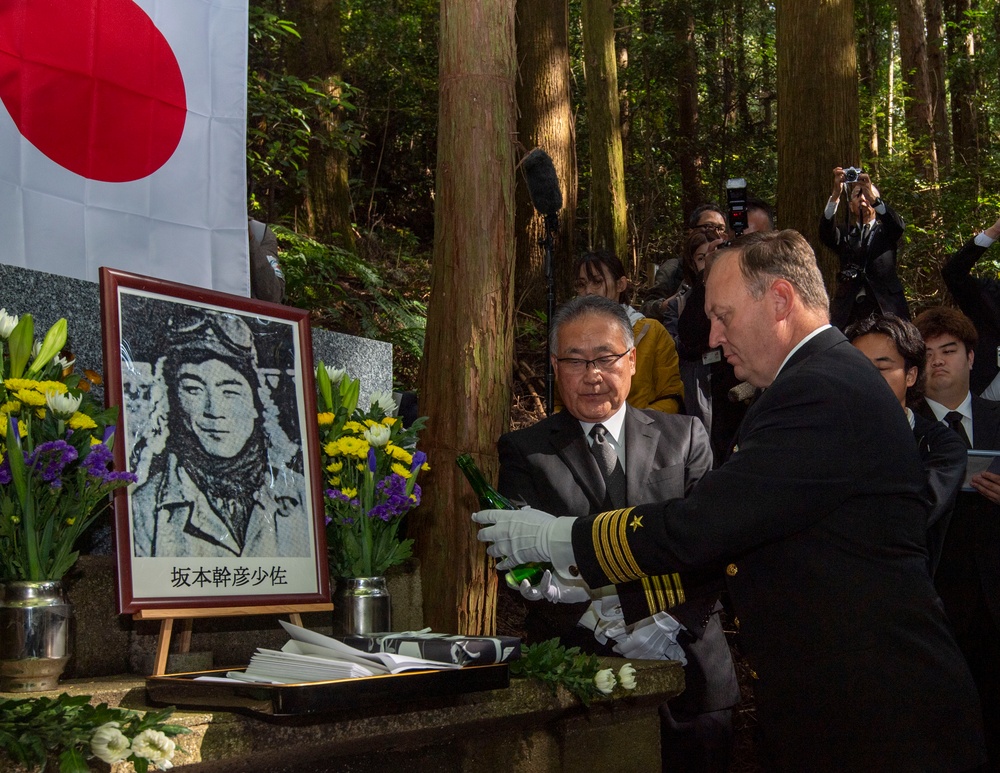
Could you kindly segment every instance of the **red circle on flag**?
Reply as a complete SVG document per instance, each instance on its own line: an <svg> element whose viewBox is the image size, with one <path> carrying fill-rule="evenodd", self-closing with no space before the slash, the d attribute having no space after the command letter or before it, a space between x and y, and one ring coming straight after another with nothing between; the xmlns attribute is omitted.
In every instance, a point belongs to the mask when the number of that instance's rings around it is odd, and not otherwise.
<svg viewBox="0 0 1000 773"><path fill-rule="evenodd" d="M125 182L140 179L155 172L173 155L183 132L187 110L184 83L178 62L168 42L146 13L131 0L5 0L0 5L0 98L23 136L52 161L86 178L109 182Z"/></svg>

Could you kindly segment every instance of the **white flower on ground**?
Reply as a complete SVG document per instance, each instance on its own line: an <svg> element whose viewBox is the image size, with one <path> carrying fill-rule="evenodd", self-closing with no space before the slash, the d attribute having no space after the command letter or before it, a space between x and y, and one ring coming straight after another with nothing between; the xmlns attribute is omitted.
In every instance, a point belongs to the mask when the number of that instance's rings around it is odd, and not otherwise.
<svg viewBox="0 0 1000 773"><path fill-rule="evenodd" d="M82 401L82 394L75 397L68 392L63 394L59 394L53 390L46 391L46 402L50 410L59 418L66 420L72 417L74 413L78 410Z"/></svg>
<svg viewBox="0 0 1000 773"><path fill-rule="evenodd" d="M612 669L608 668L598 671L594 678L595 686L602 694L607 695L611 694L617 682Z"/></svg>
<svg viewBox="0 0 1000 773"><path fill-rule="evenodd" d="M324 366L331 384L336 385L346 376L346 369L325 365Z"/></svg>
<svg viewBox="0 0 1000 773"><path fill-rule="evenodd" d="M19 316L8 314L4 308L0 310L0 337L7 340L19 322Z"/></svg>
<svg viewBox="0 0 1000 773"><path fill-rule="evenodd" d="M394 416L396 411L396 404L390 391L377 390L372 393L370 400L371 407L377 406L380 407L386 416Z"/></svg>
<svg viewBox="0 0 1000 773"><path fill-rule="evenodd" d="M163 732L147 728L137 735L132 743L132 753L137 757L144 758L165 771L173 766L170 761L175 749L175 742L168 737Z"/></svg>
<svg viewBox="0 0 1000 773"><path fill-rule="evenodd" d="M380 424L376 424L364 430L364 439L373 447L384 447L389 441L391 432L390 428Z"/></svg>
<svg viewBox="0 0 1000 773"><path fill-rule="evenodd" d="M129 740L119 729L119 722L108 722L97 728L92 736L90 744L92 754L104 762L113 764L126 759L131 752Z"/></svg>
<svg viewBox="0 0 1000 773"><path fill-rule="evenodd" d="M631 690L635 689L637 683L635 678L636 670L630 663L626 663L619 669L618 676L618 680L623 689L627 690Z"/></svg>

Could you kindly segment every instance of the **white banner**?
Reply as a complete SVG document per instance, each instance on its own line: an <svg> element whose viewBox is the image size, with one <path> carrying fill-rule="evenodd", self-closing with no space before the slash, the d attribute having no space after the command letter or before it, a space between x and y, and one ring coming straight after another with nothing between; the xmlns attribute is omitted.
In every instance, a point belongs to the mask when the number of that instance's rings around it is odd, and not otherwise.
<svg viewBox="0 0 1000 773"><path fill-rule="evenodd" d="M0 5L0 228L0 262L96 282L101 265L246 296L249 288L245 177L246 81L248 0L4 0Z"/></svg>

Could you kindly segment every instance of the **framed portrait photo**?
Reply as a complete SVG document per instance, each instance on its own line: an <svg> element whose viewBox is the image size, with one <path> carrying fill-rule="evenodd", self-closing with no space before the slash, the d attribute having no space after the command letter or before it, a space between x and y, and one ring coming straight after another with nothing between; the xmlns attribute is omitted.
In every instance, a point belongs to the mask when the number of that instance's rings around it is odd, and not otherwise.
<svg viewBox="0 0 1000 773"><path fill-rule="evenodd" d="M310 330L307 311L159 280L102 267L100 278L107 402L119 407L120 417L113 447L116 467L136 474L137 482L114 493L119 612L322 603L330 601Z"/></svg>

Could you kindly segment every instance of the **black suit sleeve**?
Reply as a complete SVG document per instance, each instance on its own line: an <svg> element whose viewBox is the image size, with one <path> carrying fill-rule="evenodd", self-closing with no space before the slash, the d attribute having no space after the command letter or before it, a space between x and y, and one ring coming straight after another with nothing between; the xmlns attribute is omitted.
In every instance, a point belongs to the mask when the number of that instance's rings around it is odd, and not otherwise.
<svg viewBox="0 0 1000 773"><path fill-rule="evenodd" d="M975 320L977 316L975 310L979 302L980 292L980 281L971 275L972 269L988 248L977 245L974 238L966 242L960 250L948 258L940 273L948 289L961 309Z"/></svg>
<svg viewBox="0 0 1000 773"><path fill-rule="evenodd" d="M886 210L885 214L879 214L876 210L876 218L882 231L877 248L882 251L867 265L867 273L871 276L883 279L895 275L896 267L896 252L895 247L904 232L905 224L902 219L886 202L881 201Z"/></svg>

